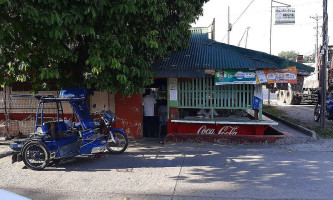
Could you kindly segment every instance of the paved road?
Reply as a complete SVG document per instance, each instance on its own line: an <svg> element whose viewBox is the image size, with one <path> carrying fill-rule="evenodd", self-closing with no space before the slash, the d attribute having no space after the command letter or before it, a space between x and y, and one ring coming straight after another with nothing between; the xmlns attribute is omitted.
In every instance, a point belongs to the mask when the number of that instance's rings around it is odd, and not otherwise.
<svg viewBox="0 0 333 200"><path fill-rule="evenodd" d="M279 109L280 109L286 112L287 115L293 118L301 120L303 123L304 121L304 126L311 126L313 127L320 126L320 123L314 121L314 114L313 116L315 105L308 104L294 105L283 105L279 104ZM325 122L325 126L329 127L332 126L333 126L333 121L331 120L327 120L326 118Z"/></svg>
<svg viewBox="0 0 333 200"><path fill-rule="evenodd" d="M270 101L271 105L276 105L280 107L278 108L286 112L286 114L293 118L298 119L304 122L304 126L310 126L314 127L316 126L320 126L319 122L314 122L314 116L313 116L315 105L311 104L303 103L300 105L287 105L279 103L276 99L276 94L274 93L270 93ZM268 102L268 91L267 89L263 89L263 96L264 102ZM325 125L329 127L333 125L333 121L327 120L325 120Z"/></svg>
<svg viewBox="0 0 333 200"><path fill-rule="evenodd" d="M82 157L73 162L55 167L48 167L43 171L34 171L24 168L23 162L12 164L9 157L0 159L0 188L8 190L33 199L127 199L165 199L169 200L192 199L284 199L333 199L333 140L322 140L316 143L285 145L260 144L262 145L228 144L168 143L161 145L154 141L139 140L138 142L132 143L128 151L121 155L106 155L98 159Z"/></svg>

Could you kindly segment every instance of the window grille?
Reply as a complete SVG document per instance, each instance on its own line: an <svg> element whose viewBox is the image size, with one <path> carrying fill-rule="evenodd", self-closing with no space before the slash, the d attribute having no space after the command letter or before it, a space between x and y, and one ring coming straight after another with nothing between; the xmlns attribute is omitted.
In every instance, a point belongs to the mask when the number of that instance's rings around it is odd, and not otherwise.
<svg viewBox="0 0 333 200"><path fill-rule="evenodd" d="M206 76L205 78L183 79L178 79L178 107L183 108L218 109L252 109L253 101L254 85L243 84L225 85L215 85L215 81L214 76Z"/></svg>

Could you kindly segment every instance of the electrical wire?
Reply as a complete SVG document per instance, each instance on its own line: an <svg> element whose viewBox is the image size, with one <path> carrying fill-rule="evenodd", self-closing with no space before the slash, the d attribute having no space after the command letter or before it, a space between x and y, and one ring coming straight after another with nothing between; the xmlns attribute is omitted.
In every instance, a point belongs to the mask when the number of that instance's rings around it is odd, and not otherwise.
<svg viewBox="0 0 333 200"><path fill-rule="evenodd" d="M252 0L249 4L241 14L237 19L232 25L233 27L235 25L240 18L246 11L249 7L254 1L255 0Z"/></svg>
<svg viewBox="0 0 333 200"><path fill-rule="evenodd" d="M223 43L224 40L227 34L228 33L226 33L223 38L221 42Z"/></svg>

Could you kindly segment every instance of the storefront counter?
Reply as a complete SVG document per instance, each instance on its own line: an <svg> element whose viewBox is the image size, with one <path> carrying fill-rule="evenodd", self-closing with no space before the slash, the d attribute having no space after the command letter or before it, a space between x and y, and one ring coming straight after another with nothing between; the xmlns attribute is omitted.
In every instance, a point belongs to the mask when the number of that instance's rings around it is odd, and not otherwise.
<svg viewBox="0 0 333 200"><path fill-rule="evenodd" d="M225 138L229 139L236 138L248 138L256 140L265 140L271 136L277 139L281 138L281 135L268 136L265 132L270 126L278 125L278 123L274 121L268 120L259 120L241 119L227 118L205 119L200 119L193 117L190 117L182 119L168 119L168 130L167 139L176 138L198 138L212 140L210 139Z"/></svg>

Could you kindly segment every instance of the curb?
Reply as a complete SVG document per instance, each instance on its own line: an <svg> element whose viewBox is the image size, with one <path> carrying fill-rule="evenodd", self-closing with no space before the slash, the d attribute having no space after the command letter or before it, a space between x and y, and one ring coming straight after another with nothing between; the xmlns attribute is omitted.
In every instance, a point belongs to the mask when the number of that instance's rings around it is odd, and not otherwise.
<svg viewBox="0 0 333 200"><path fill-rule="evenodd" d="M284 124L293 128L317 140L317 136L316 132L313 131L302 126L292 123L281 118L265 112L263 111L262 113L266 116L274 120L284 123Z"/></svg>
<svg viewBox="0 0 333 200"><path fill-rule="evenodd" d="M4 137L0 137L0 145L8 145L9 147L10 143L14 140L12 139L7 139Z"/></svg>
<svg viewBox="0 0 333 200"><path fill-rule="evenodd" d="M0 154L0 159L4 157L9 156L13 154L13 151L11 150L7 150L5 151L1 151Z"/></svg>
<svg viewBox="0 0 333 200"><path fill-rule="evenodd" d="M11 142L12 141L1 141L0 139L0 145L8 145L9 146Z"/></svg>

